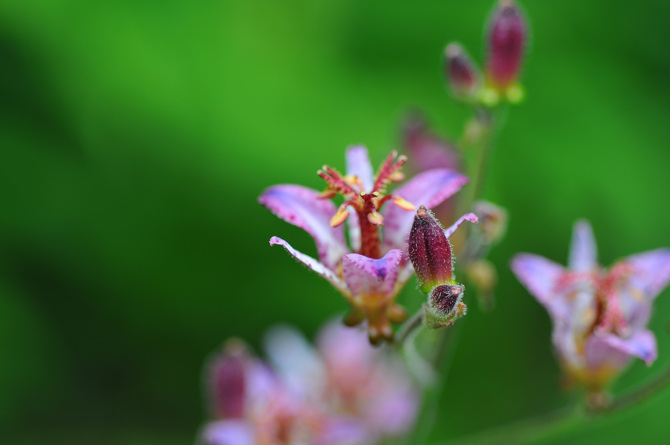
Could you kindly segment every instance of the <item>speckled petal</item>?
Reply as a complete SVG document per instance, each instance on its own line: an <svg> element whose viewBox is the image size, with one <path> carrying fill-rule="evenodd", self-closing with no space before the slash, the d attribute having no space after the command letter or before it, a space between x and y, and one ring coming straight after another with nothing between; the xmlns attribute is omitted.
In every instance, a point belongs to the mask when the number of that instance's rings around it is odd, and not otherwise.
<svg viewBox="0 0 670 445"><path fill-rule="evenodd" d="M538 301L554 316L561 317L565 316L565 302L562 297L556 293L556 288L558 281L563 275L564 271L563 267L545 258L532 254L521 253L515 256L512 261L511 268L519 280Z"/></svg>
<svg viewBox="0 0 670 445"><path fill-rule="evenodd" d="M282 246L294 257L299 261L326 279L347 298L349 296L349 292L345 283L331 270L322 263L313 258L298 251L293 248L284 240L276 236L271 238L270 242L270 246L278 244Z"/></svg>
<svg viewBox="0 0 670 445"><path fill-rule="evenodd" d="M460 226L462 224L466 221L473 223L478 223L478 216L473 213L469 213L462 216L451 226L444 230L444 233L447 238L450 238Z"/></svg>
<svg viewBox="0 0 670 445"><path fill-rule="evenodd" d="M284 221L301 228L310 234L316 242L319 259L328 267L333 270L344 254L348 252L344 236L343 227L339 226L334 228L330 226L330 221L337 211L334 204L329 200L318 198L319 192L308 188L296 185L276 185L266 189L259 198L259 202Z"/></svg>
<svg viewBox="0 0 670 445"><path fill-rule="evenodd" d="M363 185L363 190L358 191L362 193L371 191L373 186L373 170L369 158L367 149L363 146L352 146L347 148L346 155L346 169L347 175L352 175L358 177L361 181Z"/></svg>
<svg viewBox="0 0 670 445"><path fill-rule="evenodd" d="M357 254L349 254L344 257L343 262L343 278L354 297L359 296L373 296L384 297L392 295L395 282L396 282L399 267L402 256L402 252L396 248L388 252L385 256L379 259L373 259Z"/></svg>
<svg viewBox="0 0 670 445"><path fill-rule="evenodd" d="M204 445L255 445L255 441L253 435L253 428L248 422L241 420L223 420L221 421L211 422L205 426L200 438L199 444Z"/></svg>
<svg viewBox="0 0 670 445"><path fill-rule="evenodd" d="M573 271L580 272L586 272L591 271L598 267L597 262L597 249L591 226L587 220L581 220L575 224L572 237L568 263L568 267Z"/></svg>
<svg viewBox="0 0 670 445"><path fill-rule="evenodd" d="M466 176L452 170L444 169L432 169L424 172L416 176L404 185L394 191L393 194L406 200L418 207L422 205L429 209L433 208L457 192L469 180ZM384 243L387 248L406 248L407 237L414 218L414 212L405 210L393 205L387 204L383 210L385 225L385 238Z"/></svg>

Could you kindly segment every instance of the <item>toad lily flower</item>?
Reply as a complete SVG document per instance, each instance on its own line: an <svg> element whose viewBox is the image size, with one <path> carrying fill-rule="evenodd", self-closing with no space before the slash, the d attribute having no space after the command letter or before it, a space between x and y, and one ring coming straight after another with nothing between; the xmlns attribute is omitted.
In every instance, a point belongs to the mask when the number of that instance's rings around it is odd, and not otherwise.
<svg viewBox="0 0 670 445"><path fill-rule="evenodd" d="M349 302L352 309L344 322L352 326L367 320L370 341L376 343L394 338L390 322L399 323L407 316L405 310L395 303L395 298L412 274L412 267L407 257L407 238L413 219L414 204L434 207L458 191L467 181L467 177L450 169L435 169L423 172L388 195L386 185L404 180L400 170L407 159L392 152L382 164L376 176L373 175L366 148L359 146L349 147L346 153L347 174L343 175L333 168L325 166L318 173L327 183L326 189L322 192L296 185L276 185L265 190L258 201L280 218L308 232L316 241L319 261L295 250L283 239L271 237L270 245L279 244L298 260L329 281ZM342 223L348 222L350 248L346 242ZM338 208L329 199L339 195L345 199Z"/></svg>
<svg viewBox="0 0 670 445"><path fill-rule="evenodd" d="M548 310L553 324L552 342L562 366L569 377L576 382L586 386L593 394L597 394L637 356L649 366L657 357L656 338L646 327L650 318L652 302L670 281L670 249L659 249L627 257L606 270L597 265L596 245L589 222L581 221L575 225L567 269L539 256L528 254L519 254L512 260L512 269L531 294Z"/></svg>

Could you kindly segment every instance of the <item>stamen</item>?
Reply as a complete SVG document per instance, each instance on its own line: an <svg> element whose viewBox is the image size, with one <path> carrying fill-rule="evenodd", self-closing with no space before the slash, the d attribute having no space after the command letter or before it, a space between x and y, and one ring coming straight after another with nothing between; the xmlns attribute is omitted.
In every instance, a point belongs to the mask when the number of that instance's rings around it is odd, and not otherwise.
<svg viewBox="0 0 670 445"><path fill-rule="evenodd" d="M336 227L340 225L345 222L348 217L350 213L346 208L347 207L340 207L335 215L331 218L330 222L330 226L332 227Z"/></svg>
<svg viewBox="0 0 670 445"><path fill-rule="evenodd" d="M367 215L367 218L370 223L375 226L379 226L383 225L384 220L382 215L379 213L375 211L373 211Z"/></svg>
<svg viewBox="0 0 670 445"><path fill-rule="evenodd" d="M408 211L412 211L416 210L416 207L411 203L403 198L399 197L400 196L389 195L392 196L393 202L394 204L404 210Z"/></svg>

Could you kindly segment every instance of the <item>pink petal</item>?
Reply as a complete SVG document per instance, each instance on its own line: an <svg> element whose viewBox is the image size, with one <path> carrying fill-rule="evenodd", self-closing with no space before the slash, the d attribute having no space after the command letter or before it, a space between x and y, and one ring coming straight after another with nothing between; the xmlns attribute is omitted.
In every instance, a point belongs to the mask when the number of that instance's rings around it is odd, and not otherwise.
<svg viewBox="0 0 670 445"><path fill-rule="evenodd" d="M253 435L253 428L248 422L241 420L222 420L207 424L204 429L201 436L201 443L204 445L254 445L255 441Z"/></svg>
<svg viewBox="0 0 670 445"><path fill-rule="evenodd" d="M575 224L572 237L568 263L568 267L572 270L578 272L586 272L594 270L597 266L597 252L596 245L591 226L587 220L581 220Z"/></svg>
<svg viewBox="0 0 670 445"><path fill-rule="evenodd" d="M402 252L397 249L393 249L380 259L373 259L357 254L347 254L343 259L343 278L354 297L359 296L375 296L384 297L392 295L394 286L397 278L400 262L402 258Z"/></svg>
<svg viewBox="0 0 670 445"><path fill-rule="evenodd" d="M363 146L352 146L347 148L346 155L346 169L347 175L357 176L363 182L363 190L359 190L359 192L371 192L373 185L373 170L369 158L367 149Z"/></svg>
<svg viewBox="0 0 670 445"><path fill-rule="evenodd" d="M468 213L459 218L453 225L444 230L444 234L449 239L463 222L468 221L472 223L478 223L478 216L473 213Z"/></svg>
<svg viewBox="0 0 670 445"><path fill-rule="evenodd" d="M638 254L628 257L624 260L632 269L630 284L633 288L642 292L650 299L654 299L670 282L670 249L664 248Z"/></svg>
<svg viewBox="0 0 670 445"><path fill-rule="evenodd" d="M552 314L560 317L564 315L564 308L566 303L560 295L556 293L556 287L559 280L563 275L564 271L563 267L545 258L536 255L523 253L515 256L512 261L511 268L519 280L536 299Z"/></svg>
<svg viewBox="0 0 670 445"><path fill-rule="evenodd" d="M292 395L297 396L305 400L319 395L326 387L326 371L323 362L315 350L299 331L292 327L284 325L271 327L264 337L264 343L267 354L279 375L284 387L288 389Z"/></svg>
<svg viewBox="0 0 670 445"><path fill-rule="evenodd" d="M634 332L631 336L625 339L613 334L607 334L601 337L593 335L589 338L585 351L589 367L595 368L599 366L612 366L616 368L622 368L627 365L631 357L636 357L642 359L647 366L651 365L657 357L657 346L655 337L651 331L645 329Z"/></svg>
<svg viewBox="0 0 670 445"><path fill-rule="evenodd" d="M375 437L370 428L359 419L351 417L338 416L326 419L323 430L314 445L367 445L379 443L379 438Z"/></svg>
<svg viewBox="0 0 670 445"><path fill-rule="evenodd" d="M421 173L393 192L394 195L401 197L418 207L422 205L430 209L436 206L457 192L468 181L467 177L455 171L446 169L433 169ZM414 218L414 212L404 210L388 202L383 209L385 225L385 238L384 243L387 248L406 248L407 237Z"/></svg>
<svg viewBox="0 0 670 445"><path fill-rule="evenodd" d="M322 263L313 258L294 249L284 240L275 236L270 239L270 246L278 244L282 246L294 257L299 261L326 279L345 296L349 296L349 292L345 283L331 270Z"/></svg>
<svg viewBox="0 0 670 445"><path fill-rule="evenodd" d="M316 242L319 259L330 268L335 268L342 256L348 252L342 227L330 227L330 220L336 213L335 205L329 200L318 198L319 192L308 188L296 185L277 185L267 188L259 198L259 202L284 221L301 228L310 234Z"/></svg>

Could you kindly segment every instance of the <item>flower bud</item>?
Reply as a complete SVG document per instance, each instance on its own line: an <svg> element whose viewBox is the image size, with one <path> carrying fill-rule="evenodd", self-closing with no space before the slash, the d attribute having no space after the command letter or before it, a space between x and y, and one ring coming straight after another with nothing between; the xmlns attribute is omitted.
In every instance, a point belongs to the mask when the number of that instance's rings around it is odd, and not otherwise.
<svg viewBox="0 0 670 445"><path fill-rule="evenodd" d="M211 410L214 417L225 419L244 417L245 403L246 367L246 349L243 343L234 339L227 342L222 353L213 359L208 368L208 381L209 387L207 391L211 398Z"/></svg>
<svg viewBox="0 0 670 445"><path fill-rule="evenodd" d="M497 273L495 267L490 261L483 259L472 261L467 269L467 274L470 282L475 286L478 302L481 309L487 311L493 309L494 303L494 290L497 283Z"/></svg>
<svg viewBox="0 0 670 445"><path fill-rule="evenodd" d="M445 284L454 284L451 246L445 235L441 226L434 216L422 205L416 213L409 237L409 254L420 284L420 290L427 295L435 286Z"/></svg>
<svg viewBox="0 0 670 445"><path fill-rule="evenodd" d="M446 64L445 71L446 77L452 91L456 97L466 100L474 100L478 98L479 92L481 85L481 76L479 71L461 45L454 43L450 43L445 50L445 60Z"/></svg>
<svg viewBox="0 0 670 445"><path fill-rule="evenodd" d="M456 308L457 304L462 298L464 289L462 285L450 285L446 284L437 286L430 291L429 302L429 306L436 312L442 316L445 317L449 316Z"/></svg>
<svg viewBox="0 0 670 445"><path fill-rule="evenodd" d="M482 234L482 240L485 245L491 245L500 241L503 237L507 228L507 212L501 207L486 201L479 201L473 204L473 212L479 217L480 227Z"/></svg>
<svg viewBox="0 0 670 445"><path fill-rule="evenodd" d="M437 328L451 326L455 320L465 315L467 307L462 301L464 289L463 285L453 284L445 284L434 287L431 291L428 298L428 304L424 306L426 326L433 328Z"/></svg>
<svg viewBox="0 0 670 445"><path fill-rule="evenodd" d="M501 0L494 12L489 24L488 39L488 57L486 69L487 84L499 94L504 94L512 101L518 101L521 97L521 91L517 84L522 62L527 36L527 26L526 21L518 5L512 0Z"/></svg>

